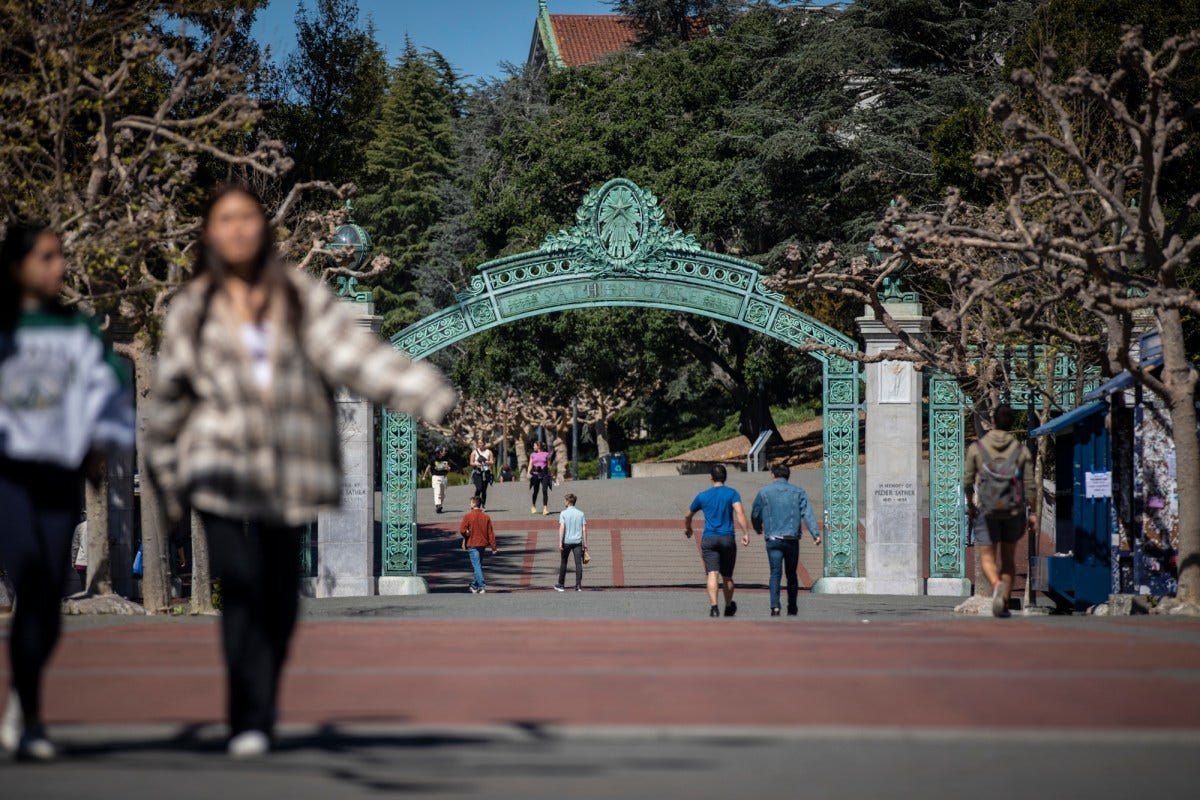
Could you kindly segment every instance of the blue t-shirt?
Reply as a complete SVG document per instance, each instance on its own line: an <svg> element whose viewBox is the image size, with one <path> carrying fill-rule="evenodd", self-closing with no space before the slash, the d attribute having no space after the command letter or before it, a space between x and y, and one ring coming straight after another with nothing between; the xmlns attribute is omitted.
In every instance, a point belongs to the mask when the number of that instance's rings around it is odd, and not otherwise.
<svg viewBox="0 0 1200 800"><path fill-rule="evenodd" d="M564 528L563 535L563 541L564 545L583 543L583 530L585 523L585 513L572 506L564 509L560 514L560 521Z"/></svg>
<svg viewBox="0 0 1200 800"><path fill-rule="evenodd" d="M740 494L730 487L719 485L704 491L697 495L690 507L692 512L702 511L704 516L704 527L703 536L734 536L733 505L741 501Z"/></svg>

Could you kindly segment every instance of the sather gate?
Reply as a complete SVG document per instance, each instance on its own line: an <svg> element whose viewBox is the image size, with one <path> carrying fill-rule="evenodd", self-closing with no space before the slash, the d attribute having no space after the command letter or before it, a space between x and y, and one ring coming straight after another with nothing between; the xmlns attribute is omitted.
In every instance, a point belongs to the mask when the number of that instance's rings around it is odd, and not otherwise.
<svg viewBox="0 0 1200 800"><path fill-rule="evenodd" d="M417 360L482 331L520 319L570 309L617 306L662 309L696 314L733 323L797 346L811 341L847 351L858 351L855 340L788 306L781 295L766 288L755 263L702 250L694 237L664 225L662 211L653 193L619 177L586 194L572 227L547 236L539 249L485 263L454 303L393 335L391 342ZM822 363L824 430L824 507L826 511L823 570L826 577L858 577L860 364L852 360L816 351L809 353ZM381 574L386 577L416 574L416 423L411 417L384 411L382 439L383 486Z"/></svg>

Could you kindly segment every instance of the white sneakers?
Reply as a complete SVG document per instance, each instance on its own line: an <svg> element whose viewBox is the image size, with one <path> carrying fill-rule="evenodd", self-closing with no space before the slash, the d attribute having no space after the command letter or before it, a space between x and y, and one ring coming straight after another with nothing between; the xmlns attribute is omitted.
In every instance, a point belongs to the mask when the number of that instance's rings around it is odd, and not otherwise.
<svg viewBox="0 0 1200 800"><path fill-rule="evenodd" d="M264 756L270 751L270 741L266 734L261 731L251 730L238 734L230 739L227 750L230 757L238 760L259 758Z"/></svg>
<svg viewBox="0 0 1200 800"><path fill-rule="evenodd" d="M15 691L10 691L7 704L3 715L0 719L0 748L9 753L15 752L19 747L23 724L22 713L18 696Z"/></svg>
<svg viewBox="0 0 1200 800"><path fill-rule="evenodd" d="M14 753L19 761L51 761L57 757L57 748L40 732L32 733L24 731L23 715L19 699L15 691L10 692L3 716L0 719L0 748L9 753Z"/></svg>

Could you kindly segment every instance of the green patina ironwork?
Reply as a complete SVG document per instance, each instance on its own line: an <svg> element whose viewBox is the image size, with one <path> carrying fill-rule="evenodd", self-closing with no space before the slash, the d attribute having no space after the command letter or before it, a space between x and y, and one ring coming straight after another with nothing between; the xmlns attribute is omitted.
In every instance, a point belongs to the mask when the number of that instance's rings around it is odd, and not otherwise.
<svg viewBox="0 0 1200 800"><path fill-rule="evenodd" d="M962 485L964 461L964 422L967 406L957 381L953 376L937 373L930 376L928 421L929 439L929 555L930 578L965 578L966 518Z"/></svg>
<svg viewBox="0 0 1200 800"><path fill-rule="evenodd" d="M965 578L966 519L962 487L963 466L965 455L965 424L970 405L953 376L935 372L929 379L929 574L936 578ZM1006 364L1024 364L1027 379L1011 381L1006 401L1016 410L1026 410L1039 408L1037 376L1047 372L1047 360L1052 359L1052 384L1054 394L1063 410L1070 410L1079 385L1077 361L1071 352L1060 348L1028 347L1012 347L1000 355ZM1083 373L1083 392L1089 392L1102 382L1099 366L1087 365Z"/></svg>
<svg viewBox="0 0 1200 800"><path fill-rule="evenodd" d="M654 308L697 314L741 325L797 346L814 343L852 352L859 350L855 340L789 307L782 296L764 286L756 264L703 250L694 237L664 225L664 214L653 194L626 179L615 179L586 194L571 228L548 235L537 250L483 264L454 304L396 333L391 342L415 358L422 358L474 334L522 318L571 309L610 306ZM826 515L824 574L830 577L857 577L858 566L859 428L861 368L857 362L821 352L811 354L823 362L824 438L824 495ZM415 570L416 425L409 417L385 412L383 426L383 575L411 575Z"/></svg>

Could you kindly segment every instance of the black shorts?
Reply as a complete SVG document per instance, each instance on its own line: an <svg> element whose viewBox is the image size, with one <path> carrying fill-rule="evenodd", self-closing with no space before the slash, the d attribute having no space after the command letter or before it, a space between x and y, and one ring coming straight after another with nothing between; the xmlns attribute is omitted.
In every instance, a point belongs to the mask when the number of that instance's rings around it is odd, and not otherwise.
<svg viewBox="0 0 1200 800"><path fill-rule="evenodd" d="M976 543L987 546L1003 543L1016 543L1024 536L1026 521L1025 514L1006 519L978 519L975 531Z"/></svg>
<svg viewBox="0 0 1200 800"><path fill-rule="evenodd" d="M737 547L735 537L731 536L702 536L701 547L702 557L706 573L719 572L722 577L729 578L733 576L737 555Z"/></svg>

